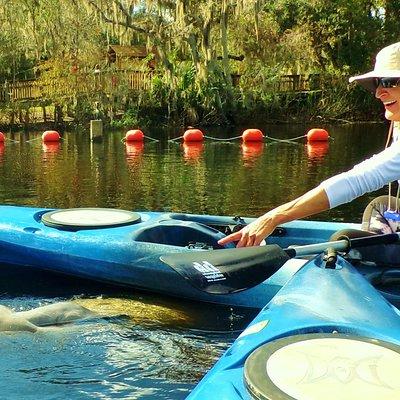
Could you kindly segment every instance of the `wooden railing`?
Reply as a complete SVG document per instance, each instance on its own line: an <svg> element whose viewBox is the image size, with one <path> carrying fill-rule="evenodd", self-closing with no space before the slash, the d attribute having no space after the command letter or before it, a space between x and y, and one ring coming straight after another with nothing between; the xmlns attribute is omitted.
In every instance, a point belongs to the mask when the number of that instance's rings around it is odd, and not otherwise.
<svg viewBox="0 0 400 400"><path fill-rule="evenodd" d="M285 75L281 76L279 80L276 83L276 90L279 92L299 92L315 90L319 88L320 84L319 74L301 75L292 75Z"/></svg>
<svg viewBox="0 0 400 400"><path fill-rule="evenodd" d="M74 77L62 78L48 85L41 84L39 80L28 80L9 83L3 83L0 87L0 102L32 100L49 97L50 94L59 93L65 96L71 96L75 93L83 93L93 91L102 91L107 94L112 92L122 85L124 85L130 90L135 91L148 90L151 86L152 73L139 71L117 71L97 74L79 74ZM274 90L281 92L294 92L315 90L319 85L318 75L284 75L278 80L274 86ZM235 75L235 84L240 86L240 76Z"/></svg>
<svg viewBox="0 0 400 400"><path fill-rule="evenodd" d="M4 102L11 101L24 100L28 100L42 97L42 91L38 85L36 80L27 80L25 81L19 81L12 83L4 83L0 91L0 101Z"/></svg>
<svg viewBox="0 0 400 400"><path fill-rule="evenodd" d="M13 82L6 82L0 85L0 102L4 102L30 100L45 98L52 93L61 93L68 96L74 93L82 93L90 91L102 91L109 94L121 85L126 85L128 89L133 91L148 90L151 84L152 73L139 71L132 71L128 72L120 71L113 73L109 72L96 75L92 74L81 74L66 78L59 78L55 82L48 84L43 84L38 80L29 80Z"/></svg>

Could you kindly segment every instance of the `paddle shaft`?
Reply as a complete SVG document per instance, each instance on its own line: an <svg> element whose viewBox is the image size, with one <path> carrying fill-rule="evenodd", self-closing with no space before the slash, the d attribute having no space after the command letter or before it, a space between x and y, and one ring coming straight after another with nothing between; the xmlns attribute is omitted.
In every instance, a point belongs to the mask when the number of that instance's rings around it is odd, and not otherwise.
<svg viewBox="0 0 400 400"><path fill-rule="evenodd" d="M390 233L392 234L375 235L351 239L344 237L344 239L335 241L316 244L297 246L291 246L284 251L292 258L321 253L328 248L331 248L337 251L348 252L352 248L357 248L377 245L386 244L392 244L400 241L400 233Z"/></svg>

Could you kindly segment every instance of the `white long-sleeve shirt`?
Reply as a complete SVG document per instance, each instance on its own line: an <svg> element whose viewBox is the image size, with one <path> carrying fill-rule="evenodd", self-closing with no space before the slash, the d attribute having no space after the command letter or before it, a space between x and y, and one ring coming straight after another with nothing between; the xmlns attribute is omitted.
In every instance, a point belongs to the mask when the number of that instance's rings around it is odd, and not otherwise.
<svg viewBox="0 0 400 400"><path fill-rule="evenodd" d="M323 181L320 185L325 191L328 197L331 208L348 202L368 192L376 190L393 181L400 179L400 142L397 130L393 143L383 151L360 163L355 166L350 170Z"/></svg>

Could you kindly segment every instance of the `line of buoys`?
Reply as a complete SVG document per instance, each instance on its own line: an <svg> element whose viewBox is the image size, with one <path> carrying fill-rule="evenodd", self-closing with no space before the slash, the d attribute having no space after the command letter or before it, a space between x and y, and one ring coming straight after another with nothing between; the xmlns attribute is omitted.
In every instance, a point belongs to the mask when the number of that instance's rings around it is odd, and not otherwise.
<svg viewBox="0 0 400 400"><path fill-rule="evenodd" d="M184 132L183 136L171 140L175 141L182 138L184 143L197 142L201 142L205 139L209 139L219 141L225 141L225 142L233 140L239 139L241 138L243 142L258 142L264 140L264 136L261 130L252 128L251 129L247 129L243 132L241 136L239 136L228 138L218 138L207 136L199 129L191 127Z"/></svg>
<svg viewBox="0 0 400 400"><path fill-rule="evenodd" d="M312 128L314 129L310 129L307 133L307 142L325 142L329 140L329 136L328 132L324 129L320 128Z"/></svg>
<svg viewBox="0 0 400 400"><path fill-rule="evenodd" d="M226 141L236 139L241 137L244 142L261 142L270 137L265 137L263 133L260 129L250 128L243 131L242 135L234 138L221 139ZM320 141L318 142L328 141L330 137L327 131L321 128L313 128L308 131L306 135L307 139L307 142L311 142ZM192 128L186 130L182 137L184 142L202 142L206 137L200 129ZM124 139L127 142L142 142L146 136L144 134L140 129L132 129L127 132ZM44 131L42 135L42 142L59 142L61 138L60 134L54 130ZM0 132L0 143L5 143L5 137L4 133ZM297 139L296 137L291 139L287 139L284 141ZM214 140L218 138L210 138ZM148 139L157 140L152 138ZM298 138L304 137L302 136Z"/></svg>
<svg viewBox="0 0 400 400"><path fill-rule="evenodd" d="M239 136L228 138L216 138L204 135L204 133L199 129L191 127L185 131L183 136L171 140L175 141L182 138L184 143L187 142L201 142L205 139L208 139L222 141L229 141L241 138L243 142L262 142L268 139L273 141L284 142L288 142L304 138L305 137L307 138L307 142L322 141L328 141L330 137L328 133L325 129L320 128L316 128L310 129L306 135L302 135L294 138L283 139L279 139L264 135L260 129L256 128L249 128L244 130L241 136Z"/></svg>
<svg viewBox="0 0 400 400"><path fill-rule="evenodd" d="M54 142L59 142L61 138L60 134L57 131L53 130L48 130L50 131L45 131L42 135L42 141L43 143Z"/></svg>

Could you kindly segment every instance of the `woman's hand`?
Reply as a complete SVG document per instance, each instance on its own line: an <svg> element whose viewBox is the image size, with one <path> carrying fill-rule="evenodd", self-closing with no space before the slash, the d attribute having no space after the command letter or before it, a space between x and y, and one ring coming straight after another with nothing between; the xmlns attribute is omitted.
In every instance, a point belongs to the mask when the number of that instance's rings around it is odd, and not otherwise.
<svg viewBox="0 0 400 400"><path fill-rule="evenodd" d="M238 242L236 247L241 247L258 246L266 237L272 233L276 226L271 215L267 213L257 219L248 225L243 228L239 231L233 233L218 241L219 244L222 245L232 242Z"/></svg>
<svg viewBox="0 0 400 400"><path fill-rule="evenodd" d="M222 245L232 242L238 242L236 247L244 247L260 245L264 238L271 234L278 225L291 221L309 216L327 210L330 206L328 197L323 187L319 186L300 197L290 202L284 204L268 212L251 223L239 231L231 234L217 242Z"/></svg>

